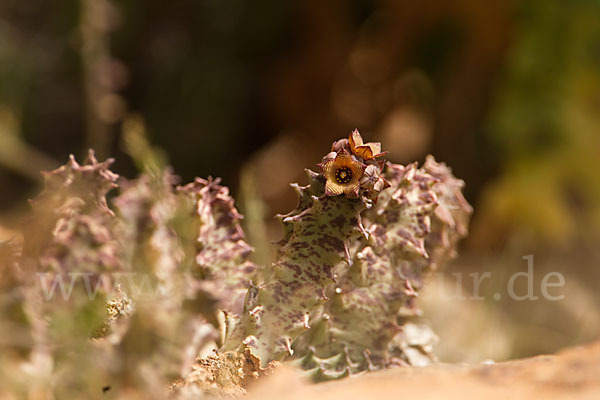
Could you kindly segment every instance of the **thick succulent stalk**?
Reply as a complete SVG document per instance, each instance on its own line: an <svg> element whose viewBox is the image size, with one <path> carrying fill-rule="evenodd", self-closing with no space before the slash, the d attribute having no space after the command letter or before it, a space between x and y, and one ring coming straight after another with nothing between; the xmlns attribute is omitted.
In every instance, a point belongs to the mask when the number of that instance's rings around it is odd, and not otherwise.
<svg viewBox="0 0 600 400"><path fill-rule="evenodd" d="M436 179L433 189L439 199L439 204L432 216L432 229L426 240L426 248L431 259L431 269L436 270L442 267L447 262L457 256L456 247L459 240L467 236L470 217L473 210L464 197L462 193L464 182L454 177L450 168L443 163L437 163L432 156L428 156L422 169Z"/></svg>
<svg viewBox="0 0 600 400"><path fill-rule="evenodd" d="M178 188L178 194L193 203L193 229L196 237L195 264L190 269L193 280L205 293L217 302L217 307L228 312L241 313L245 294L257 268L248 258L253 250L245 241L245 236L240 223L242 217L234 206L234 202L227 187L221 186L218 180L197 178L194 182Z"/></svg>
<svg viewBox="0 0 600 400"><path fill-rule="evenodd" d="M284 237L278 259L268 271L264 282L249 289L240 321L231 327L223 349L240 351L246 348L266 366L270 361L282 359L293 354L292 344L298 336L310 328L310 323L314 312L328 300L326 294L336 281L335 271L340 264L349 264L349 244L356 238L364 234L359 213L369 206L369 201L362 198L330 197L324 196L325 180L321 175L309 172L310 184L306 187L296 187L300 195L300 203L297 210L280 218L284 227Z"/></svg>
<svg viewBox="0 0 600 400"><path fill-rule="evenodd" d="M72 155L67 164L44 174L45 189L30 203L34 212L23 228L24 243L22 255L18 262L20 273L20 283L24 289L26 307L32 326L37 350L46 353L51 335L61 336L70 329L76 330L82 327L64 326L64 332L50 332L46 321L51 313L59 319L86 313L90 319L90 324L83 336L100 327L103 316L103 304L109 294L110 274L123 270L122 247L116 235L117 218L107 205L106 194L117 187L118 176L109 169L112 159L99 163L91 150L84 164L79 164ZM61 281L68 290L47 290Z"/></svg>
<svg viewBox="0 0 600 400"><path fill-rule="evenodd" d="M438 268L453 256L456 242L466 234L466 228L471 210L460 192L462 182L453 177L445 165L436 163L432 157L428 157L426 164L419 170L414 163L405 167L388 163L385 177L391 186L380 193L377 204L363 213L363 220L370 240L356 242L351 248L353 264L346 274L341 276L339 284L330 301L326 303L320 321L293 346L300 354L303 367L309 369L316 380L332 379L368 369L384 368L390 365L422 365L432 361L431 345L436 336L428 328L413 321L420 312L415 301L427 273Z"/></svg>
<svg viewBox="0 0 600 400"><path fill-rule="evenodd" d="M119 234L124 242L124 260L129 271L139 274L138 278L153 278L156 282L150 282L154 296L158 296L164 301L168 303L180 298L176 293L182 291L181 282L177 269L183 258L184 254L173 226L174 221L179 213L178 206L178 201L173 191L174 176L165 170L160 176L143 175L135 181L121 181L121 194L112 201L116 208L119 218Z"/></svg>
<svg viewBox="0 0 600 400"><path fill-rule="evenodd" d="M14 289L27 322L26 329L18 335L28 341L28 362L19 368L8 368L1 372L3 376L13 375L12 379L35 384L38 395L45 397L73 397L74 392L80 392L81 381L102 380L107 377L106 370L97 367L111 358L109 353L96 351L89 339L102 324L106 314L107 286L103 284L105 277L122 269L120 242L115 234L117 219L107 205L106 194L116 187L117 175L108 170L112 160L98 162L91 151L85 162L80 165L72 156L67 164L53 171L44 173L45 187L41 194L31 201L33 212L30 218L23 226L24 243L21 255L16 261ZM75 383L74 376L85 377ZM18 378L14 370L21 370ZM2 304L2 313L6 310Z"/></svg>
<svg viewBox="0 0 600 400"><path fill-rule="evenodd" d="M114 271L120 268L119 250L120 246L113 233L116 222L114 214L107 205L106 194L116 187L118 176L109 170L112 159L101 162L97 161L91 150L87 158L81 166L72 155L67 164L53 171L44 173L45 188L43 192L30 202L34 213L30 220L24 226L24 240L23 256L20 261L21 267L30 272L43 271L58 274L74 271L96 273Z"/></svg>
<svg viewBox="0 0 600 400"><path fill-rule="evenodd" d="M310 331L296 345L298 352L303 354L302 363L305 368L310 369L317 380L337 378L366 369L380 368L393 362L387 346L401 328L397 321L399 310L410 305L415 294L415 287L428 263L428 258L424 245L424 238L429 231L430 221L429 217L437 205L435 195L431 189L435 179L416 169L415 164L405 168L398 166L403 177L394 185L380 193L377 203L362 215L369 240L359 238L351 247L352 267L340 272L339 282L330 300L326 303L316 329Z"/></svg>

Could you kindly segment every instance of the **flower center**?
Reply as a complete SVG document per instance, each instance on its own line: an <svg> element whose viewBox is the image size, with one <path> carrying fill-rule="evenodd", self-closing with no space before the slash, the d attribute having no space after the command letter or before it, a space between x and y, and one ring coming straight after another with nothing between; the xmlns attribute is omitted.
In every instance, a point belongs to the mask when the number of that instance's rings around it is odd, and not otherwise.
<svg viewBox="0 0 600 400"><path fill-rule="evenodd" d="M352 172L350 168L346 167L342 167L338 169L337 169L335 173L335 177L337 182L340 184L345 184L349 183L352 179Z"/></svg>

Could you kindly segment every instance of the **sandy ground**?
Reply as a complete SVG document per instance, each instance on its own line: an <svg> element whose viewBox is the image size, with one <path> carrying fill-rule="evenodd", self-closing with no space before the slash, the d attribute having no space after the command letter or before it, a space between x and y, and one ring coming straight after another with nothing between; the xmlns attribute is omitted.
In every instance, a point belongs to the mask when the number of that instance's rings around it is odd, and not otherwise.
<svg viewBox="0 0 600 400"><path fill-rule="evenodd" d="M442 365L420 368L401 368L365 374L339 381L314 385L305 382L298 372L287 366L250 388L247 398L252 400L277 399L327 400L378 399L401 399L413 397L420 400L435 399L492 399L512 400L529 399L600 399L600 341L587 345L565 350L553 355L541 356L492 364L464 365Z"/></svg>

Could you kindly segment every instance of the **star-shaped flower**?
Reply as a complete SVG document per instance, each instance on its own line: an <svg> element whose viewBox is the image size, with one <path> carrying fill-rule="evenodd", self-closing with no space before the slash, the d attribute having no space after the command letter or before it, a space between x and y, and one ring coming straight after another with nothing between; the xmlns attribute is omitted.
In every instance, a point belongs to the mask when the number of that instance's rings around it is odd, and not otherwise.
<svg viewBox="0 0 600 400"><path fill-rule="evenodd" d="M326 180L325 194L329 196L336 196L341 194L345 194L349 197L358 197L360 185L360 180L366 166L350 154L344 153L339 153L331 152L323 158L323 162L319 165Z"/></svg>

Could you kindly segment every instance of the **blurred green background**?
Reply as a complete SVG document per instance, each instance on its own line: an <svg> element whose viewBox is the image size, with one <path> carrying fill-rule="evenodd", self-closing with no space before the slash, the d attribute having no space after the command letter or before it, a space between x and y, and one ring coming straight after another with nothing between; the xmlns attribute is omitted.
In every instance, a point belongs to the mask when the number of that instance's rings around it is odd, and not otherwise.
<svg viewBox="0 0 600 400"><path fill-rule="evenodd" d="M71 152L81 159L93 147L101 158L116 157L115 171L130 178L137 174L136 163L149 141L185 183L195 176L221 176L239 201L259 261L268 261L271 249L265 243L280 233L270 216L294 208L295 196L287 184L303 180L303 168L315 166L332 142L357 127L368 141L380 140L394 162L422 161L429 152L452 167L456 175L466 181L466 197L475 208L470 237L443 280L433 280L425 300L426 313L441 336L439 355L446 361L475 361L487 358L501 359L547 352L595 338L600 327L599 263L600 203L600 4L599 0L459 1L358 0L310 1L259 0L255 1L62 0L3 0L0 4L0 222L2 239L11 236L30 198L40 189L42 171L61 165ZM560 271L566 278L563 301L517 301L493 298L514 272L525 270L527 254L535 254L536 288L547 271ZM439 294L443 286L457 283L453 272L464 274L491 270L493 277L483 283L479 292L486 300L444 301ZM470 279L458 282L468 293Z"/></svg>

